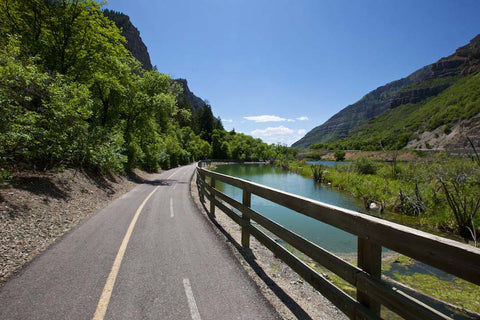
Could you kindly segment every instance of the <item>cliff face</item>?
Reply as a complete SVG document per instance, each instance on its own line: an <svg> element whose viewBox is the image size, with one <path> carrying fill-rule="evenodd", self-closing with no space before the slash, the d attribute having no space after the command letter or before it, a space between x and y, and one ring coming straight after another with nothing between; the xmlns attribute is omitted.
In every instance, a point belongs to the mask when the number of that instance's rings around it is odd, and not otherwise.
<svg viewBox="0 0 480 320"><path fill-rule="evenodd" d="M122 30L122 35L126 38L127 42L125 45L126 49L130 51L135 58L141 62L144 69L148 70L152 70L152 66L147 48L140 37L140 33L136 27L131 22L129 16L122 13L106 9L104 11L104 15L115 22L116 26ZM179 105L185 106L187 105L195 110L206 106L206 103L200 98L194 95L189 88L186 79L176 79L171 81L178 84L181 87L182 91L177 98Z"/></svg>
<svg viewBox="0 0 480 320"><path fill-rule="evenodd" d="M104 15L114 22L118 28L122 30L122 35L126 38L127 42L125 45L126 49L130 51L135 58L140 61L144 69L148 70L152 70L152 66L147 48L140 37L140 33L136 27L131 23L129 16L122 13L106 9L104 11Z"/></svg>
<svg viewBox="0 0 480 320"><path fill-rule="evenodd" d="M480 70L480 35L478 35L470 41L470 43L464 46L457 49L456 52L448 57L440 59L435 65L432 76L437 76L435 77L444 76L444 72L449 72L457 74L467 75L476 72Z"/></svg>
<svg viewBox="0 0 480 320"><path fill-rule="evenodd" d="M320 142L327 143L346 137L356 128L380 115L387 110L406 104L417 103L439 94L462 77L480 70L480 34L466 45L457 49L455 53L436 62L420 69L405 78L389 83L370 92L357 102L348 106L333 116L323 124L314 128L292 146L299 148L307 148L312 144Z"/></svg>
<svg viewBox="0 0 480 320"><path fill-rule="evenodd" d="M413 104L421 101L433 96L437 95L451 85L449 83L441 85L423 88L414 89L401 92L391 101L390 106L392 108L394 108L404 104L412 103Z"/></svg>
<svg viewBox="0 0 480 320"><path fill-rule="evenodd" d="M178 84L182 88L182 92L179 96L178 99L180 104L185 103L186 103L195 110L196 110L202 107L205 107L206 105L205 101L198 97L193 94L190 90L186 79L174 79L173 82Z"/></svg>

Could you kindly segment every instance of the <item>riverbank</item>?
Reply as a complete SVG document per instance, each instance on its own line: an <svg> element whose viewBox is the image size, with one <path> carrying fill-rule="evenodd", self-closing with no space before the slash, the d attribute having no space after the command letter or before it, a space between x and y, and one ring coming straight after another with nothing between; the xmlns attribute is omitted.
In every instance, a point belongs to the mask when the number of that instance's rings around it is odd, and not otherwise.
<svg viewBox="0 0 480 320"><path fill-rule="evenodd" d="M79 171L72 169L68 169L61 171L37 172L22 172L14 174L8 181L9 185L3 185L0 191L0 284L19 270L52 244L92 214L113 200L134 188L137 184L149 179L150 174L139 171L128 177L116 175L101 175L86 171Z"/></svg>
<svg viewBox="0 0 480 320"><path fill-rule="evenodd" d="M460 241L468 241L475 246L475 238L480 237L480 209L478 205L480 200L480 164L467 157L456 157L443 154L417 156L408 161L401 161L392 151L388 160L375 161L370 158L360 157L345 164L339 161L337 166L312 165L303 160L293 160L286 163L275 163L284 169L315 180L320 183L341 191L363 201L364 207L370 214L376 215L388 220Z"/></svg>
<svg viewBox="0 0 480 320"><path fill-rule="evenodd" d="M392 161L392 159L395 155L397 161L411 161L419 158L419 155L425 156L429 154L433 155L434 154L440 152L440 151L431 150L427 151L411 150L401 150L393 152L391 151L371 151L347 150L344 157L346 161L353 161L360 158L365 158L376 161ZM336 161L335 151L331 150L308 150L298 154L298 159L313 160L319 160Z"/></svg>

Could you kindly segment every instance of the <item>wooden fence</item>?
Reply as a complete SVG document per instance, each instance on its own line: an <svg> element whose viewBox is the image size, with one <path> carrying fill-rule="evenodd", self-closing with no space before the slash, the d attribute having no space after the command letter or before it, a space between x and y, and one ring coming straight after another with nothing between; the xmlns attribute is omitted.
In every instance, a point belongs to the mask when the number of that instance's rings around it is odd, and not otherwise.
<svg viewBox="0 0 480 320"><path fill-rule="evenodd" d="M206 197L210 202L210 212L214 217L216 206L242 227L241 245L249 249L250 235L252 235L333 303L351 319L379 319L381 304L405 319L452 319L452 314L444 314L437 310L439 304L448 308L452 306L401 284L381 275L381 258L382 246L390 249L480 286L480 250L471 246L377 218L278 190L241 179L204 169L201 163L197 169L197 184L201 201ZM348 232L358 237L357 267L351 264L260 214L251 208L251 198L252 194ZM356 288L356 299L351 297L294 255L253 224L251 220L311 258L343 279ZM243 193L242 202L237 201L215 188L217 180L241 189ZM478 314L465 311L466 318L478 318ZM238 210L242 215L237 214L232 208Z"/></svg>

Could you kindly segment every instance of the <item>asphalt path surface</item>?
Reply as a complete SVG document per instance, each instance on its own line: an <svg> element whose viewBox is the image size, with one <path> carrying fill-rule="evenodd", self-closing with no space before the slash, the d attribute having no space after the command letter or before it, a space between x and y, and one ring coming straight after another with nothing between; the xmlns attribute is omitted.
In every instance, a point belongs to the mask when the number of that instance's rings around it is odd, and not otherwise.
<svg viewBox="0 0 480 320"><path fill-rule="evenodd" d="M262 295L223 241L212 231L212 226L196 208L189 194L190 182L195 166L191 165L170 170L158 175L155 182L138 186L93 215L86 221L47 250L0 288L0 319L194 319L279 319L278 315Z"/></svg>

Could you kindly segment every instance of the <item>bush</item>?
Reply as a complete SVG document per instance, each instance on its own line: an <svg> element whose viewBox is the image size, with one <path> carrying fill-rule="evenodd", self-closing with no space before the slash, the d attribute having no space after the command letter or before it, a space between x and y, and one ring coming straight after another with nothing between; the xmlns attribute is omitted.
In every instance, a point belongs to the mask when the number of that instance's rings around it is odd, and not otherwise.
<svg viewBox="0 0 480 320"><path fill-rule="evenodd" d="M316 143L311 145L310 144L309 149L314 150L323 149L325 148L325 144L321 143Z"/></svg>
<svg viewBox="0 0 480 320"><path fill-rule="evenodd" d="M12 177L10 172L7 170L3 168L0 168L0 189L4 188L8 188L9 186L8 182L11 178Z"/></svg>
<svg viewBox="0 0 480 320"><path fill-rule="evenodd" d="M355 168L356 171L361 174L376 174L377 170L377 167L373 161L362 157L358 159L354 162Z"/></svg>
<svg viewBox="0 0 480 320"><path fill-rule="evenodd" d="M413 154L419 157L425 157L429 154L427 152L422 150L416 149L414 151L413 149Z"/></svg>
<svg viewBox="0 0 480 320"><path fill-rule="evenodd" d="M344 161L345 159L345 151L340 150L336 150L338 151L335 151L334 155L335 159L335 161Z"/></svg>
<svg viewBox="0 0 480 320"><path fill-rule="evenodd" d="M324 175L326 171L327 167L324 165L318 164L320 165L311 165L311 171L315 182L322 183L324 180Z"/></svg>

